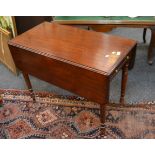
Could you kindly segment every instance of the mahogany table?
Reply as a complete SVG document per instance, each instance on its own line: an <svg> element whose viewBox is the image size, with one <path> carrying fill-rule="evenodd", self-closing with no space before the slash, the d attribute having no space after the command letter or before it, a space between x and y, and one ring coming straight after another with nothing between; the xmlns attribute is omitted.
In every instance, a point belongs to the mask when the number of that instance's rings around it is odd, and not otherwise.
<svg viewBox="0 0 155 155"><path fill-rule="evenodd" d="M112 30L113 28L120 27L144 28L143 39L145 44L145 37L147 28L149 28L151 31L151 39L148 51L148 63L151 64L153 63L153 51L155 48L155 16L138 16L133 18L126 16L56 16L52 19L56 22L60 24L73 25L85 25L90 27L94 30L100 32L106 32ZM133 60L134 62L134 59Z"/></svg>
<svg viewBox="0 0 155 155"><path fill-rule="evenodd" d="M48 82L54 84L100 104L101 123L105 123L105 105L109 103L110 80L117 74L120 69L123 69L122 76L122 85L120 101L123 105L127 78L128 64L130 57L135 50L136 46L136 42L129 39L125 39L121 37L104 34L92 31L83 30L75 27L61 25L53 23L45 22L24 33L9 41L9 47L16 65L22 72L24 76L27 86L31 91L32 88L28 74L32 75ZM105 133L103 128L101 134Z"/></svg>

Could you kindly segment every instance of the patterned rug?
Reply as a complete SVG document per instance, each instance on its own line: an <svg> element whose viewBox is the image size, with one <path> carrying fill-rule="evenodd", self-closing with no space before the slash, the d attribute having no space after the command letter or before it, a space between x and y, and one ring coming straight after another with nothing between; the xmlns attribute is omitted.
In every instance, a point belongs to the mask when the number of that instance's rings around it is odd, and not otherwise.
<svg viewBox="0 0 155 155"><path fill-rule="evenodd" d="M68 139L77 138L121 138L125 139L130 138L155 138L155 102L139 103L135 106L136 105L131 105L121 106L118 104L111 104L107 105L106 122L104 126L100 126L99 111L99 105L80 97L64 96L59 96L55 94L51 93L43 92L36 92L35 94L36 102L34 103L31 97L31 95L28 91L10 90L0 90L0 94L2 95L3 99L3 105L0 109L0 139L9 138L15 139L20 138L32 139L39 138L45 138L49 139L58 138L70 138ZM100 137L99 135L100 127L106 127L106 137Z"/></svg>

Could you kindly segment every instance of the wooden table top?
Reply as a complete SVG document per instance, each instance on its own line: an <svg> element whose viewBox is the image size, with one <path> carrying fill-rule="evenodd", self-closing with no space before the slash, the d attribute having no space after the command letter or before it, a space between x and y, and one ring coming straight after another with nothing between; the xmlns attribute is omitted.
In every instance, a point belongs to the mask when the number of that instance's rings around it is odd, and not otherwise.
<svg viewBox="0 0 155 155"><path fill-rule="evenodd" d="M69 26L61 25L54 23L45 22L24 33L9 41L9 44L18 47L25 49L29 51L58 60L77 66L88 69L101 74L111 74L114 69L123 61L133 47L135 46L136 42L133 40L111 35L90 31L84 30L77 28Z"/></svg>

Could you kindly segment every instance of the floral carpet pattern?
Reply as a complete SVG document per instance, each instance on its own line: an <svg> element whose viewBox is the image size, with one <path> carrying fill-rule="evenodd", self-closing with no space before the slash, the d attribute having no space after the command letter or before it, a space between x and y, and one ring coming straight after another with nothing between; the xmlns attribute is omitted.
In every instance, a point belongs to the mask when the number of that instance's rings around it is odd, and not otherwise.
<svg viewBox="0 0 155 155"><path fill-rule="evenodd" d="M55 94L51 93L43 92L35 92L35 97L36 101L33 102L32 95L29 91L21 90L0 90L0 94L2 95L3 99L3 105L0 109L0 139L16 139L21 138L32 139L41 138L53 139L55 138L60 139L65 138L70 139L91 138L117 138L121 138L125 139L130 138L155 138L155 102L142 103L138 103L135 105L128 105L122 106L118 104L112 104L107 105L106 119L106 123L102 126L100 123L99 105L96 103L88 101L85 99L80 97L66 96L59 96ZM106 136L100 137L100 128L105 127L106 131Z"/></svg>

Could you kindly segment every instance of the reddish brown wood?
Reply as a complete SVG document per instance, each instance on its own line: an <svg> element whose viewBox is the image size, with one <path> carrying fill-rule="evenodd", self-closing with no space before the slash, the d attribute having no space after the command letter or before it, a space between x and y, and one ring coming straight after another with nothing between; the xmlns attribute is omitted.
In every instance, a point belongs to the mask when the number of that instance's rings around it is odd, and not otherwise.
<svg viewBox="0 0 155 155"><path fill-rule="evenodd" d="M108 32L115 28L117 28L113 25L107 25L109 26L105 25L92 25L89 27L93 28L91 29L97 32Z"/></svg>
<svg viewBox="0 0 155 155"><path fill-rule="evenodd" d="M51 83L75 93L79 94L81 96L86 96L91 100L101 103L103 102L104 95L103 92L106 91L105 83L107 82L109 77L105 75L105 76L101 74L94 71L90 71L90 70L86 68L86 69L64 62L38 54L31 52L27 52L29 51L19 48L18 48L11 46L11 50L13 53L13 57L18 68L23 71L41 79L50 83ZM79 86L80 83L80 88Z"/></svg>
<svg viewBox="0 0 155 155"><path fill-rule="evenodd" d="M23 72L22 72L26 85L28 89L31 93L31 98L32 96L33 101L37 101L35 99L35 95L32 88L31 82L29 78L29 75L27 73Z"/></svg>
<svg viewBox="0 0 155 155"><path fill-rule="evenodd" d="M110 81L106 81L108 82L106 83L105 84L107 88L107 90L108 91L104 92L104 97L105 95L104 99L104 103L102 104L100 104L100 117L101 123L100 136L106 136L105 124L106 118L106 106L109 102L109 93L110 85Z"/></svg>
<svg viewBox="0 0 155 155"><path fill-rule="evenodd" d="M98 33L91 31L82 30L74 27L67 26L55 24L51 24L46 22L19 36L12 40L16 46L22 45L25 49L30 49L34 52L54 58L62 61L66 61L69 63L80 66L80 67L90 69L88 70L93 70L96 72L102 72L102 74L110 74L127 55L134 43L135 46L135 41L117 36L113 36L111 35ZM121 55L117 57L109 57L112 59L107 59L106 55L110 55L114 51L120 51ZM35 39L35 42L31 41ZM127 51L128 52L124 52L124 50ZM49 34L46 33L49 32ZM29 48L26 47L29 46Z"/></svg>
<svg viewBox="0 0 155 155"><path fill-rule="evenodd" d="M106 105L104 104L100 104L100 119L101 123L100 134L101 138L102 137L106 135L105 125L106 119Z"/></svg>
<svg viewBox="0 0 155 155"><path fill-rule="evenodd" d="M110 81L117 73L127 61L127 57L131 55L132 51L136 47L136 42L132 40L123 38L121 37L84 30L68 26L65 26L53 23L53 24L45 22L26 32L10 41L9 44L10 49L16 65L19 69L25 73L25 79L29 88L31 88L27 74L30 74L51 83L75 93L88 99L97 102L101 105L101 123L105 124L105 105L109 103L109 93Z"/></svg>
<svg viewBox="0 0 155 155"><path fill-rule="evenodd" d="M127 82L128 76L128 63L127 61L123 67L122 72L122 81L120 82L122 82L121 86L121 90L120 103L123 104L125 103L125 97L124 99L125 95Z"/></svg>
<svg viewBox="0 0 155 155"><path fill-rule="evenodd" d="M92 20L94 21L88 20L69 20L56 20L54 19L55 22L66 25L79 25L79 26L83 25L91 27L94 31L101 32L105 32L110 31L114 28L121 27L125 27L140 28L144 28L143 37L144 44L146 41L145 39L146 33L147 28L151 29L151 37L152 35L150 42L148 53L148 64L152 65L153 61L153 50L155 47L155 22L153 21L140 21L122 20L117 21L113 20ZM134 62L135 58L133 56L133 61L131 62ZM133 68L134 64L132 64L132 66ZM131 67L131 65L129 66Z"/></svg>
<svg viewBox="0 0 155 155"><path fill-rule="evenodd" d="M22 72L26 85L29 90L32 90L32 86L28 75L27 73Z"/></svg>

